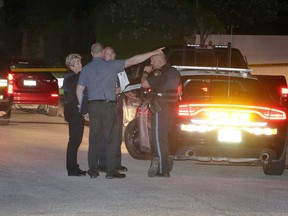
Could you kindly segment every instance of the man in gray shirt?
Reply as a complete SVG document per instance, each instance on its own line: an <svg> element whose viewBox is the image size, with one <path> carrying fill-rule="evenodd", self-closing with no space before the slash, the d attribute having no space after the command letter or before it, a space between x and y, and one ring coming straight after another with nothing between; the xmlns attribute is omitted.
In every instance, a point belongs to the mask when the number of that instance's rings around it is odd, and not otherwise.
<svg viewBox="0 0 288 216"><path fill-rule="evenodd" d="M116 158L118 147L117 143L118 129L117 113L116 94L115 95L116 88L115 84L117 80L117 76L119 72L124 71L125 68L142 62L154 55L160 54L163 48L160 48L153 51L137 55L125 60L115 60L105 61L103 58L103 48L100 43L96 43L91 46L91 53L93 57L92 61L83 67L78 82L76 92L78 100L81 104L84 88L87 87L89 101L88 110L90 122L88 157L88 164L89 168L87 172L91 178L96 178L99 174L97 170L97 163L101 146L101 135L107 140L107 168L106 177L107 179L120 178L124 178L127 176L116 170Z"/></svg>

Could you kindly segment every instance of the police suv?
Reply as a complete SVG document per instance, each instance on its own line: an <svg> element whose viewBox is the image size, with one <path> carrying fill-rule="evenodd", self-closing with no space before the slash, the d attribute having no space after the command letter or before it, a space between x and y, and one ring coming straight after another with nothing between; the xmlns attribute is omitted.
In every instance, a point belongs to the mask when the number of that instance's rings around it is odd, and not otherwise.
<svg viewBox="0 0 288 216"><path fill-rule="evenodd" d="M179 53L167 53L168 61L178 69L182 78L183 89L177 113L177 120L170 134L170 154L174 156L174 160L191 160L203 162L256 163L261 163L265 174L270 175L282 175L285 169L287 138L287 86L285 77L281 76L271 76L269 80L262 76L254 76L247 66L247 62L239 50L228 47L215 47L211 49L205 49L197 47L187 47L183 50L179 49ZM147 142L151 148L149 136L149 112L145 106L145 97L142 104L138 110L136 118L129 123L125 132L125 142L127 149L131 156L137 159L149 159L151 154L147 150ZM279 80L283 80L272 88L269 84L273 79ZM170 58L174 55L178 58Z"/></svg>

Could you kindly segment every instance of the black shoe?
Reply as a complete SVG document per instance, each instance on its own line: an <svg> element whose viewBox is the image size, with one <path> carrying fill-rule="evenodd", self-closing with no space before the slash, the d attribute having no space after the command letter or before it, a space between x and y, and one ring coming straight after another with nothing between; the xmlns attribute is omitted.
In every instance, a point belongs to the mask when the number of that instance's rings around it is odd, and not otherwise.
<svg viewBox="0 0 288 216"><path fill-rule="evenodd" d="M125 176L127 175L117 172L113 173L115 174L111 174L107 173L106 175L106 179L122 178L123 178L127 177Z"/></svg>
<svg viewBox="0 0 288 216"><path fill-rule="evenodd" d="M165 173L161 174L156 174L157 177L170 177L170 174L168 173Z"/></svg>
<svg viewBox="0 0 288 216"><path fill-rule="evenodd" d="M92 178L97 178L99 175L99 173L95 173L97 174L91 174L89 175L91 179Z"/></svg>
<svg viewBox="0 0 288 216"><path fill-rule="evenodd" d="M69 170L68 172L68 176L85 176L86 174L86 172L84 173L78 171L80 170Z"/></svg>
<svg viewBox="0 0 288 216"><path fill-rule="evenodd" d="M171 172L173 168L174 160L174 156L173 155L169 155L168 158L169 171Z"/></svg>
<svg viewBox="0 0 288 216"><path fill-rule="evenodd" d="M99 172L98 171L94 172L88 172L90 171L87 172L91 179L92 178L97 178L98 175L99 177Z"/></svg>
<svg viewBox="0 0 288 216"><path fill-rule="evenodd" d="M153 157L151 161L151 163L150 167L148 171L148 175L149 177L153 177L157 174L160 162L159 163L159 158L157 157Z"/></svg>
<svg viewBox="0 0 288 216"><path fill-rule="evenodd" d="M106 170L107 172L106 167L103 167L101 166L97 168L98 172L106 172Z"/></svg>
<svg viewBox="0 0 288 216"><path fill-rule="evenodd" d="M80 173L84 175L86 175L87 172L82 170L79 168L76 170Z"/></svg>
<svg viewBox="0 0 288 216"><path fill-rule="evenodd" d="M124 166L120 165L122 166L117 167L117 170L123 172L127 172L128 170L128 168Z"/></svg>

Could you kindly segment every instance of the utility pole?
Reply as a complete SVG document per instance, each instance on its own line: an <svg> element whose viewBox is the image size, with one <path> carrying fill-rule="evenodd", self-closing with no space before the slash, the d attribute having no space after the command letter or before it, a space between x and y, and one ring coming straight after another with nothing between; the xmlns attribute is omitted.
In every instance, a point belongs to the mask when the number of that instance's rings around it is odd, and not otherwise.
<svg viewBox="0 0 288 216"><path fill-rule="evenodd" d="M233 30L233 25L231 23L230 27L230 31L231 43L232 44Z"/></svg>

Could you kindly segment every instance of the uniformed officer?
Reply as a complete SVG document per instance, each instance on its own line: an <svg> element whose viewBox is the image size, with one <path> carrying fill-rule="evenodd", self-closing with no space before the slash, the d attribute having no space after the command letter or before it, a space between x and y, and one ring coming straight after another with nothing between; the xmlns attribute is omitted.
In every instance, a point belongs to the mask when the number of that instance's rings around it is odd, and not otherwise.
<svg viewBox="0 0 288 216"><path fill-rule="evenodd" d="M154 96L150 104L152 113L152 136L155 154L151 161L151 165L148 172L149 177L157 176L166 177L170 177L169 156L169 148L168 137L175 119L177 110L177 103L179 94L181 90L181 84L180 75L179 71L167 63L165 56L162 52L161 54L155 55L150 58L151 62L151 65L145 67L144 72L142 76L141 83L142 87L147 88L151 88Z"/></svg>

